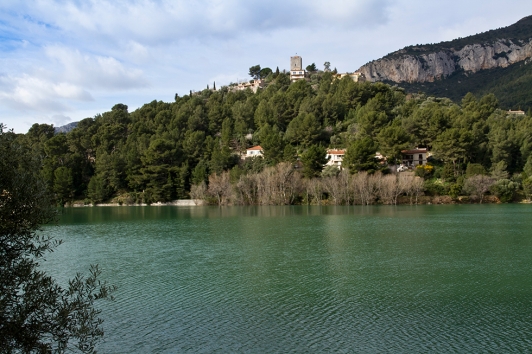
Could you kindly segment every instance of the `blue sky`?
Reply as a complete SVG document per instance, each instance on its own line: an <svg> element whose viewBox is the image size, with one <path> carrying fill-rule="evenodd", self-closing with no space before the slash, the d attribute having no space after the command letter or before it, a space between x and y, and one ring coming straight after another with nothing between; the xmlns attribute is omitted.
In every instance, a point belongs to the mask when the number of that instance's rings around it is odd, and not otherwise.
<svg viewBox="0 0 532 354"><path fill-rule="evenodd" d="M288 69L290 55L302 55L304 67L314 61L320 69L327 60L340 71L354 71L367 62L411 44L434 43L509 25L532 13L532 0L483 1L359 0L193 0L130 0L87 0L79 1L57 0L2 0L0 7L0 122L24 134L33 123L47 123L59 126L107 111L116 103L126 104L132 110L153 100L172 101L175 94L185 95L191 90L201 90L215 81L217 87L248 78L248 67L258 64L265 67Z"/></svg>

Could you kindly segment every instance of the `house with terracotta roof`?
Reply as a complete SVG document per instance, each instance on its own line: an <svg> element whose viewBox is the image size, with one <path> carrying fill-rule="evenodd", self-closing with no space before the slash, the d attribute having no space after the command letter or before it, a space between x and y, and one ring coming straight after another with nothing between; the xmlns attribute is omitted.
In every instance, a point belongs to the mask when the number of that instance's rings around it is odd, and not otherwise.
<svg viewBox="0 0 532 354"><path fill-rule="evenodd" d="M427 148L415 148L417 149L403 150L401 151L402 155L402 161L403 165L409 168L412 168L418 165L424 165L427 163L427 159L429 155Z"/></svg>
<svg viewBox="0 0 532 354"><path fill-rule="evenodd" d="M243 158L258 157L258 156L263 157L263 150L261 146L259 145L246 149L246 153L244 157L243 155Z"/></svg>
<svg viewBox="0 0 532 354"><path fill-rule="evenodd" d="M326 164L326 166L335 166L340 169L342 164L343 158L345 154L345 149L328 149L327 152L326 157L328 160Z"/></svg>

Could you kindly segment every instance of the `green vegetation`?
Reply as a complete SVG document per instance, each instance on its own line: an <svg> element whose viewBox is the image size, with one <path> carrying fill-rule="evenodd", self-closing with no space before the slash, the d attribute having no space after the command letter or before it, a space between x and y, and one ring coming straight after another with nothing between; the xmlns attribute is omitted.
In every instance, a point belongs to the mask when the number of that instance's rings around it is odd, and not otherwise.
<svg viewBox="0 0 532 354"><path fill-rule="evenodd" d="M55 280L40 269L39 264L47 253L52 251L61 242L46 237L38 233L40 225L53 221L56 215L48 190L54 191L57 200L71 199L74 188L71 168L59 163L52 174L51 165L64 157L66 152L60 142L66 142L64 134L55 136L49 126L35 126L32 131L36 150L30 150L28 146L22 145L13 132L5 132L4 126L0 124L0 343L1 353L45 353L73 351L74 347L80 352L89 353L94 352L96 342L103 334L98 310L94 307L96 301L110 297L109 293L113 288L99 282L97 278L100 273L97 267L92 267L88 278L78 275L65 287L60 286ZM43 170L40 155L47 152L57 154L47 160ZM41 171L49 178L48 187L42 177ZM40 143L43 149L37 149Z"/></svg>
<svg viewBox="0 0 532 354"><path fill-rule="evenodd" d="M464 95L470 92L479 97L492 93L496 96L502 109L523 110L527 111L532 109L532 62L526 60L525 62L517 63L506 68L498 68L486 70L482 70L473 74L471 73L457 72L447 78L433 82L417 83L400 83L399 86L412 93L423 92L429 95L439 97L447 97L451 99L455 102L459 102Z"/></svg>
<svg viewBox="0 0 532 354"><path fill-rule="evenodd" d="M390 172L388 164L374 159L377 151L386 156L389 164L401 163L401 149L427 146L432 153L430 163L432 167L416 171L418 177L427 181L423 187L428 195L451 195L456 198L468 193L465 181L483 171L495 182L505 179L517 184L500 183L488 191L507 200L525 193L532 170L532 119L531 115L513 116L498 108L499 102L491 93L478 99L472 94L465 95L459 105L446 98L434 98L419 94L407 95L403 89L382 83L353 82L349 77L334 81L332 72L317 72L308 83L304 79L291 84L287 73L269 73L264 80L268 86L255 94L250 91L232 91L227 87L176 98L172 103L153 101L130 113L124 104L117 104L108 112L80 121L77 127L67 134L53 134L52 126L35 124L26 135L17 136L17 140L43 159L42 174L58 205L78 199L90 203L98 203L113 198L122 203L154 203L201 196L220 204L237 202L233 194L236 189L243 200L257 202L258 187L265 191L281 177L308 180L328 181L328 189L316 182L294 183L290 193L283 192L276 202L291 203L318 201L322 198L349 203L360 201L397 201L397 196L367 197L338 197L331 179L346 185L365 176ZM344 165L351 174L322 172L325 148L347 148ZM261 145L264 150L264 158L242 160L241 156L249 146ZM259 184L250 182L254 177L263 180ZM262 70L258 64L253 70L255 74ZM266 198L259 203L275 203ZM397 189L408 195L404 186Z"/></svg>

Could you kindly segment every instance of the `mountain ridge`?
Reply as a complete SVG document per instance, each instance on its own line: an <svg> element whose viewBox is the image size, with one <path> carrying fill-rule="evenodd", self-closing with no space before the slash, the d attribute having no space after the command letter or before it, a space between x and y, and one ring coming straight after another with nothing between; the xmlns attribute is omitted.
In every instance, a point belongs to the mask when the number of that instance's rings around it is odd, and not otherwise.
<svg viewBox="0 0 532 354"><path fill-rule="evenodd" d="M380 59L367 63L358 69L369 81L389 81L397 83L404 82L412 83L417 82L431 82L443 79L458 71L473 73L486 69L503 68L523 61L532 58L532 16L527 16L511 26L500 29L488 31L483 33L436 44L409 46L389 54Z"/></svg>
<svg viewBox="0 0 532 354"><path fill-rule="evenodd" d="M424 92L430 95L445 96L457 101L469 91L479 96L488 93L495 93L503 107L528 109L532 108L532 31L532 16L528 16L509 26L450 41L431 44L408 46L364 65L358 70L370 81L380 81L401 86L409 92Z"/></svg>

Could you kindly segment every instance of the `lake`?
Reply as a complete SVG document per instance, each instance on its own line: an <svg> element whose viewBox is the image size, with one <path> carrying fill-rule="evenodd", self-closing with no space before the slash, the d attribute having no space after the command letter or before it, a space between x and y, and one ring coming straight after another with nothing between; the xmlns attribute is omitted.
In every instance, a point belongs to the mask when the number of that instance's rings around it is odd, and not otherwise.
<svg viewBox="0 0 532 354"><path fill-rule="evenodd" d="M104 207L64 209L60 225L44 229L65 242L47 258L46 268L62 282L80 272L86 273L90 264L99 264L103 271L102 278L117 286L115 301L102 303L105 337L97 347L100 353L384 353L443 353L524 352L532 349L532 205L349 206L225 207Z"/></svg>

